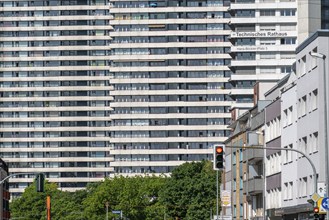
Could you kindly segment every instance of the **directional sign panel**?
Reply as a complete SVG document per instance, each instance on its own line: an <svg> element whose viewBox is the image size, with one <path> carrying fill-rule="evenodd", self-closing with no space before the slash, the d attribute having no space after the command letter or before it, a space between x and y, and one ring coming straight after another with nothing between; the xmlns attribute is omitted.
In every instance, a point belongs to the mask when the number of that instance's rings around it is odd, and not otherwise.
<svg viewBox="0 0 329 220"><path fill-rule="evenodd" d="M325 210L329 210L329 198L327 197L328 198L323 198L321 205Z"/></svg>

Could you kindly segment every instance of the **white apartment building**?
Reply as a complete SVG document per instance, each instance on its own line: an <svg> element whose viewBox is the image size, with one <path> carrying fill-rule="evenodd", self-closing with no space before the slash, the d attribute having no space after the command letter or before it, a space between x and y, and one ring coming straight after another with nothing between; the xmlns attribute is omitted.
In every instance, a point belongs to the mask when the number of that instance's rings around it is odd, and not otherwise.
<svg viewBox="0 0 329 220"><path fill-rule="evenodd" d="M297 43L296 39L297 35L297 0L290 0L232 0L229 10L232 16L230 24L233 31L230 36L230 40L233 45L230 52L232 57L231 66L232 73L230 80L233 86L231 94L232 99L236 101L232 109L251 108L253 105L253 90L252 88L256 81L261 82L275 82L291 71L291 65L294 61L295 57L295 50Z"/></svg>
<svg viewBox="0 0 329 220"><path fill-rule="evenodd" d="M231 58L227 53L231 45L227 39L230 34L228 26L230 19L227 12L229 1L223 0L178 0L138 1L110 0L110 10L113 17L110 23L114 30L110 32L111 42L111 78L110 83L115 89L110 93L114 99L110 106L114 110L110 117L112 122L111 133L111 148L110 155L115 158L111 165L115 173L120 174L132 175L144 173L169 173L175 167L187 161L196 161L212 158L212 148L215 144L223 142L228 135L227 125L230 118L229 109L232 103L228 96L230 92L228 83L230 72L228 67Z"/></svg>
<svg viewBox="0 0 329 220"><path fill-rule="evenodd" d="M296 48L297 55L296 60L296 73L291 77L295 78L294 82L284 89L282 93L282 106L281 110L282 122L282 131L281 138L282 146L299 150L306 154L313 162L317 171L318 183L325 184L325 159L326 161L325 148L327 145L324 138L325 130L325 119L324 115L329 113L325 111L325 103L329 103L324 98L325 91L323 86L328 86L328 78L324 81L324 74L328 75L328 70L324 73L323 59L311 56L311 53L316 53L324 55L328 58L329 52L328 48L329 42L329 31L318 31ZM300 154L288 152L283 155L282 174L282 213L285 219L310 219L309 212L312 212L312 206L307 201L314 192L314 177L312 168L307 159ZM326 57L326 67L328 62Z"/></svg>
<svg viewBox="0 0 329 220"><path fill-rule="evenodd" d="M16 178L10 178L10 191L15 195L21 193L27 185L33 181L34 175L29 173L44 172L49 181L58 183L59 188L66 190L73 190L85 187L87 183L101 180L114 171L109 162L114 158L109 155L110 127L110 121L109 114L112 109L108 104L112 99L108 92L114 88L109 83L109 32L112 28L109 24L109 5L107 0L34 0L18 1L0 0L0 112L0 156L8 165L10 173L27 173Z"/></svg>

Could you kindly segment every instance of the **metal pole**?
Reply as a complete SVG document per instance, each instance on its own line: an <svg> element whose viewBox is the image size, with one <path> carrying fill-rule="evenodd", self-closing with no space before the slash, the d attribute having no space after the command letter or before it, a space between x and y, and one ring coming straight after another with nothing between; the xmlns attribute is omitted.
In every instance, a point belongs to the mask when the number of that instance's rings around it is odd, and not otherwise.
<svg viewBox="0 0 329 220"><path fill-rule="evenodd" d="M29 174L33 174L36 175L41 173L33 172L28 172L26 173L17 173L6 176L3 180L0 181L0 186L2 184L8 179L14 176L23 175Z"/></svg>
<svg viewBox="0 0 329 220"><path fill-rule="evenodd" d="M323 81L324 87L324 121L325 119L324 126L325 126L324 129L325 137L324 135L325 141L324 145L325 147L325 169L326 187L326 195L328 198L329 179L329 173L328 175L329 170L328 165L329 167L328 156L328 146L329 148L328 141L328 119L327 96L327 84L325 62L325 56L323 56L323 75L324 83ZM329 220L329 210L327 210L326 213L326 219Z"/></svg>
<svg viewBox="0 0 329 220"><path fill-rule="evenodd" d="M106 208L106 220L108 220L108 212L109 202L107 200L105 204Z"/></svg>
<svg viewBox="0 0 329 220"><path fill-rule="evenodd" d="M218 182L219 178L219 172L220 171L216 170L216 188L217 186L216 192L217 190L216 194L216 198L217 196L216 201L216 219L218 220L219 210L219 194L218 196L219 192L219 186Z"/></svg>
<svg viewBox="0 0 329 220"><path fill-rule="evenodd" d="M328 150L329 145L328 142L328 118L327 95L327 84L326 69L325 60L326 62L326 57L324 54L316 53L310 53L311 56L315 58L322 59L323 63L323 78L324 102L324 144L325 164L325 172L326 192L326 197L328 197L329 181L329 173ZM329 220L329 210L326 210L326 219Z"/></svg>
<svg viewBox="0 0 329 220"><path fill-rule="evenodd" d="M323 81L324 87L324 116L325 124L324 133L325 141L324 145L325 147L325 169L326 187L326 195L328 198L329 179L329 173L328 175L329 170L328 165L329 167L328 160L328 146L329 148L328 141L328 118L327 113L328 115L327 100L327 84L325 62L325 56L323 56L323 75L324 83ZM326 219L329 220L329 210L327 210L326 213Z"/></svg>
<svg viewBox="0 0 329 220"><path fill-rule="evenodd" d="M265 137L264 133L262 133L263 149L263 182L264 186L263 193L263 216L264 220L266 219L266 195L267 191L266 184L267 184L266 179L266 148L265 149L266 144ZM266 119L267 115L266 112L266 108L264 111L264 117L265 121L264 125L266 125ZM265 133L265 130L264 131Z"/></svg>
<svg viewBox="0 0 329 220"><path fill-rule="evenodd" d="M264 156L263 154L263 182L264 186L263 195L263 216L264 220L266 219L266 172L265 174L266 170L266 155L265 144L265 140L263 140L264 147L263 152ZM265 119L266 117L266 110L265 112Z"/></svg>

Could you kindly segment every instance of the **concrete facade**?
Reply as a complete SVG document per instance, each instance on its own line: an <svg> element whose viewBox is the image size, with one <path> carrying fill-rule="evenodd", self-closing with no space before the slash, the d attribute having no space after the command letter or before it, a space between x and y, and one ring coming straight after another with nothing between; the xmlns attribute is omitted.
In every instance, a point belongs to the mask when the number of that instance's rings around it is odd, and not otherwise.
<svg viewBox="0 0 329 220"><path fill-rule="evenodd" d="M320 29L329 29L329 2L324 0L305 0L301 1L297 1L298 3L298 42L302 42L315 32Z"/></svg>
<svg viewBox="0 0 329 220"><path fill-rule="evenodd" d="M112 50L110 71L113 78L109 81L115 88L110 94L114 97L110 107L114 110L110 117L112 122L111 143L110 155L114 157L114 162L110 163L116 174L125 175L136 175L146 173L169 173L177 166L187 161L198 161L204 159L208 160L212 159L213 146L224 141L229 134L228 124L230 117L229 110L232 104L229 97L230 89L228 81L230 73L228 66L231 58L228 53L231 44L227 40L230 33L228 26L230 20L228 12L229 1L215 0L194 1L186 0L155 1L150 2L110 0L110 11L113 16L109 24L114 28L110 33Z"/></svg>
<svg viewBox="0 0 329 220"><path fill-rule="evenodd" d="M102 180L113 172L110 163L114 157L109 156L110 126L109 112L113 109L108 105L112 98L108 92L114 88L109 85L109 39L109 32L112 28L109 24L110 17L109 12L110 8L106 0L81 0L59 1L55 0L9 1L0 1L0 94L1 98L0 109L0 156L7 164L11 173L43 172L49 181L58 183L59 188L66 190L74 190L84 188L88 182L93 182ZM34 180L34 175L26 174L10 180L10 190L13 195L18 195Z"/></svg>
<svg viewBox="0 0 329 220"><path fill-rule="evenodd" d="M232 73L230 80L232 87L231 97L235 102L233 108L237 109L242 108L250 108L254 106L253 87L256 82L276 82L291 71L291 65L294 61L295 57L295 49L298 44L296 39L297 37L297 1L294 0L290 1L268 0L264 1L258 0L233 0L229 10L232 16L230 24L232 31L230 38L232 45L230 52L232 59L230 67Z"/></svg>
<svg viewBox="0 0 329 220"><path fill-rule="evenodd" d="M297 49L295 81L286 88L282 90L282 106L281 110L282 118L282 146L297 149L303 152L310 157L316 167L319 183L325 183L324 171L325 157L324 150L326 146L324 142L324 114L329 114L324 111L324 84L328 85L328 79L324 83L323 76L323 60L312 57L309 53L314 52L322 54L328 57L329 53L329 31L318 31L300 45ZM282 186L283 190L282 197L282 204L284 219L293 219L291 218L305 219L309 218L308 212L312 210L311 206L307 201L314 192L313 173L311 167L304 157L296 153L292 153L287 155L282 167ZM326 70L326 74L328 77L328 70Z"/></svg>

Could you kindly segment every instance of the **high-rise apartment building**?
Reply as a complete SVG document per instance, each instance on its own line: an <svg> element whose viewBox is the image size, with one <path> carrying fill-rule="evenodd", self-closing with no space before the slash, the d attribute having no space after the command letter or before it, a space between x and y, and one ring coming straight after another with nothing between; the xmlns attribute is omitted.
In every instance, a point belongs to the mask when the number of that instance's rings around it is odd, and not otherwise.
<svg viewBox="0 0 329 220"><path fill-rule="evenodd" d="M254 95L254 91L252 88L255 82L275 82L291 71L291 65L294 61L295 55L295 50L297 43L296 39L297 35L297 1L295 0L237 0L232 0L230 7L230 12L232 16L230 24L232 29L230 39L233 45L231 48L232 61L230 66L232 73L230 80L233 86L231 96L236 102L232 108L240 109L243 108L247 109L253 107Z"/></svg>
<svg viewBox="0 0 329 220"><path fill-rule="evenodd" d="M227 125L230 117L229 110L231 102L228 96L230 92L228 82L230 71L228 67L231 58L227 53L231 44L227 39L230 33L228 25L230 16L227 12L229 3L225 0L184 0L130 1L110 0L110 11L113 18L110 23L114 30L110 32L111 42L111 82L115 90L110 92L114 99L110 105L114 110L110 117L112 122L111 145L110 155L114 156L114 162L110 162L115 173L131 175L143 173L169 173L175 167L186 161L198 161L204 159L211 159L213 145L224 141L228 134Z"/></svg>
<svg viewBox="0 0 329 220"><path fill-rule="evenodd" d="M112 28L109 24L109 5L107 0L41 0L13 1L1 0L0 5L0 116L0 140L1 158L8 163L10 173L19 173L44 172L48 180L59 183L59 187L65 190L71 190L86 186L88 182L101 180L114 170L110 166L111 156L109 156L110 127L109 116L111 109L109 103L112 99L109 93L113 87L109 85L109 32ZM20 193L32 181L35 175L27 174L10 180L10 188L12 193Z"/></svg>
<svg viewBox="0 0 329 220"><path fill-rule="evenodd" d="M329 29L329 1L325 0L304 0L302 1L298 1L298 41L301 43L318 30L321 29Z"/></svg>

